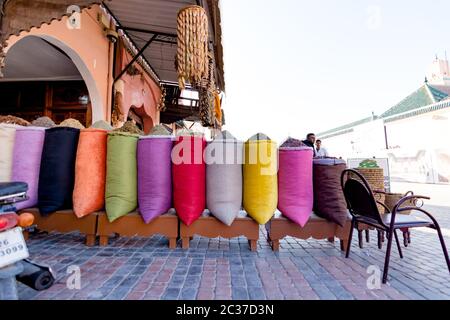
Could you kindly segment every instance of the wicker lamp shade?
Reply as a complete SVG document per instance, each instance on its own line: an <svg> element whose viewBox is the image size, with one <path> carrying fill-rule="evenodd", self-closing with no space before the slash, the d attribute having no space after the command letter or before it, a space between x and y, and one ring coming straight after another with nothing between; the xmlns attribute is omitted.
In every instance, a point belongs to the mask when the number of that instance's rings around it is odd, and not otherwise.
<svg viewBox="0 0 450 320"><path fill-rule="evenodd" d="M202 81L202 79L208 77L208 66L209 62L208 55L208 41L209 37L208 28L208 20L206 12L201 6L188 6L178 12L177 21L177 68L179 87L184 90L187 82L194 86L198 86Z"/></svg>

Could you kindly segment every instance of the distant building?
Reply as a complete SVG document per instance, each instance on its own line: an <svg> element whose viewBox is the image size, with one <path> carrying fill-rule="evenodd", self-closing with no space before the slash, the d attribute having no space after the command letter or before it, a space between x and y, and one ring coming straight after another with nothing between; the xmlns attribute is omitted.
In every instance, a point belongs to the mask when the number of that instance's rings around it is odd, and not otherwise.
<svg viewBox="0 0 450 320"><path fill-rule="evenodd" d="M450 134L450 82L448 61L436 58L430 67L424 84L411 94L379 116L374 115L318 134L332 155L346 158L389 157L391 176L393 180L402 181L437 183L450 183L450 144L446 141Z"/></svg>

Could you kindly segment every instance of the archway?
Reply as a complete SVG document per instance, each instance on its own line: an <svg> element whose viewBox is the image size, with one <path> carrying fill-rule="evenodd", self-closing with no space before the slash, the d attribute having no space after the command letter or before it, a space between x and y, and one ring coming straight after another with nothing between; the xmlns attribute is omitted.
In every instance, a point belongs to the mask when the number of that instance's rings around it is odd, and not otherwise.
<svg viewBox="0 0 450 320"><path fill-rule="evenodd" d="M92 120L104 119L104 113L101 95L94 78L83 60L77 52L57 38L47 35L28 35L19 39L7 48L6 55L5 77L1 81L2 85L9 84L5 90L12 88L21 91L31 87L36 97L43 96L39 92L45 88L45 108L49 108L47 97L49 91L67 89L63 94L67 97L79 93L79 102L77 105L76 97L72 97L72 101L62 101L67 113L65 118L70 117L74 114L81 115L84 105L86 109L86 115L78 117L89 125ZM42 113L46 115L52 112L45 109ZM68 104L72 104L72 108L68 108ZM61 121L61 113L57 120ZM86 89L88 94L85 94Z"/></svg>
<svg viewBox="0 0 450 320"><path fill-rule="evenodd" d="M81 75L88 89L92 105L92 121L105 120L109 122L111 118L112 76L113 52L114 47L109 39L105 36L103 24L99 23L94 17L104 14L102 8L97 5L81 10L79 17L79 23L77 27L68 27L69 16L64 16L60 19L55 19L49 22L45 22L39 25L10 36L6 41L5 53L12 49L16 43L29 36L35 36L57 48L71 59Z"/></svg>

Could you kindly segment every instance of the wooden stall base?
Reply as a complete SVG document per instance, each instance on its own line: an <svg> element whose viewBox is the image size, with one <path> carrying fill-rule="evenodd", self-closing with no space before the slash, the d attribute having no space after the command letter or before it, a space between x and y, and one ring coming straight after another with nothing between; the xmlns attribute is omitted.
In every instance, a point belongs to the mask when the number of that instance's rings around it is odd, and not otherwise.
<svg viewBox="0 0 450 320"><path fill-rule="evenodd" d="M257 247L257 242L259 238L259 225L254 220L249 217L247 217L243 214L236 218L232 225L228 226L224 224L215 217L208 214L204 214L197 220L189 226L180 221L180 235L182 242L182 249L189 249L189 243L193 236L196 235L212 238L222 237L228 239L240 236L245 236L248 240L249 246L251 251L256 251Z"/></svg>
<svg viewBox="0 0 450 320"><path fill-rule="evenodd" d="M348 240L351 224L350 217L344 227L338 225L321 218L313 214L306 225L303 228L286 218L279 213L266 224L266 228L268 233L268 240L272 247L273 251L278 251L280 246L279 241L285 237L289 236L305 240L310 238L321 239L326 239L330 242L334 242L335 237L340 238L340 246L342 251L346 250L348 244Z"/></svg>
<svg viewBox="0 0 450 320"><path fill-rule="evenodd" d="M146 225L141 216L138 212L133 212L110 223L105 212L98 215L97 235L99 236L99 246L108 246L108 238L113 234L118 234L121 236L137 236L148 237L157 234L165 235L169 240L169 248L172 249L176 248L178 233L178 217L173 213L167 213L155 219Z"/></svg>
<svg viewBox="0 0 450 320"><path fill-rule="evenodd" d="M67 233L75 231L79 231L81 233L86 235L86 246L95 246L97 219L97 212L81 218L76 217L72 210L65 210L57 211L47 216L41 216L37 208L21 209L19 213L28 212L34 214L34 224L38 230L48 232L54 231L63 233ZM28 239L29 233L26 229L24 235L25 239Z"/></svg>

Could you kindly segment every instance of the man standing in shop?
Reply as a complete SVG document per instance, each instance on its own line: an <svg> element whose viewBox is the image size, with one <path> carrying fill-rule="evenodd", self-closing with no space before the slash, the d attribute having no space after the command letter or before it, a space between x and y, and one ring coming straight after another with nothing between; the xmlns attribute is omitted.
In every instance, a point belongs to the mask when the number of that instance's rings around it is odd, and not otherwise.
<svg viewBox="0 0 450 320"><path fill-rule="evenodd" d="M309 133L306 138L306 140L301 141L307 146L312 148L314 152L314 157L317 157L315 145L314 144L316 140L315 134L313 133Z"/></svg>
<svg viewBox="0 0 450 320"><path fill-rule="evenodd" d="M325 148L321 146L322 141L319 139L317 140L316 141L316 149L315 151L316 157L320 157L321 158L325 157L329 157L328 152Z"/></svg>

